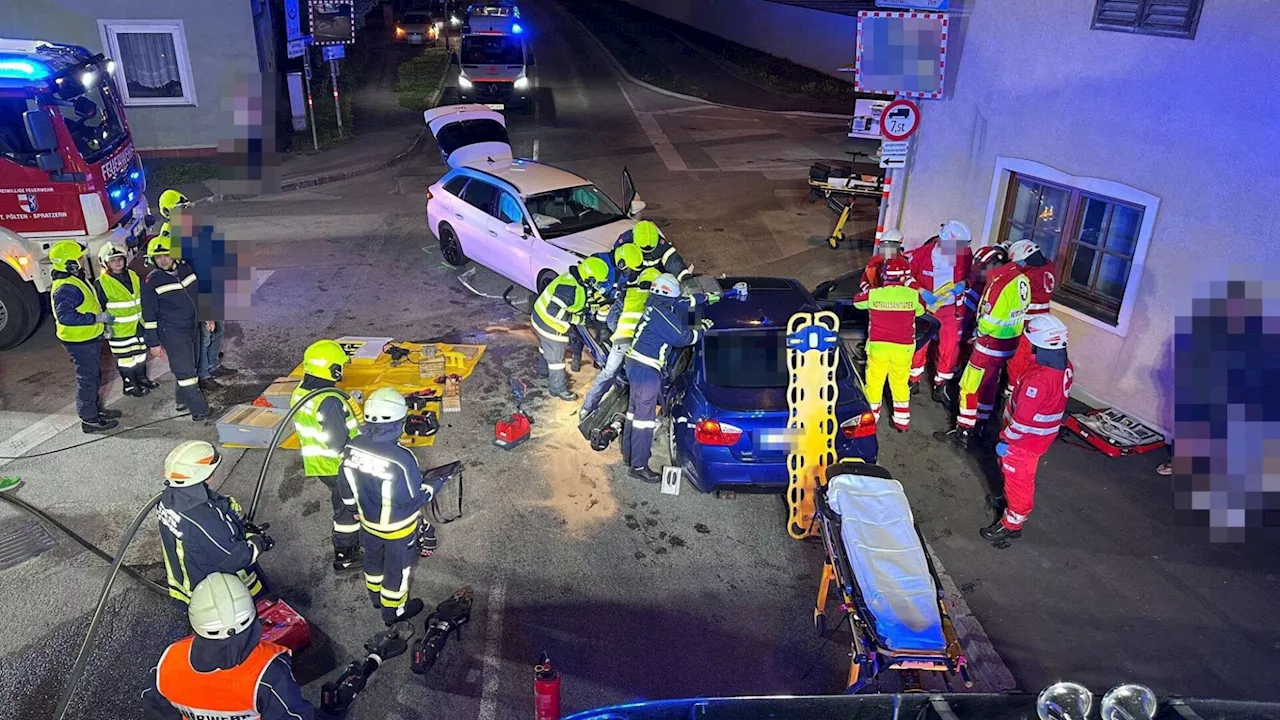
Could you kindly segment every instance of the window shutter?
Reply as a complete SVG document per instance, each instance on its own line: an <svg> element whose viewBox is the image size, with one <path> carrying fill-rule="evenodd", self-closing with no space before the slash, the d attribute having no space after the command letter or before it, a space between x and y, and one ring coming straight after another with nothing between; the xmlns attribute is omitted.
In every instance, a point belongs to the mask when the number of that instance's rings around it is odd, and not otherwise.
<svg viewBox="0 0 1280 720"><path fill-rule="evenodd" d="M1092 26L1097 29L1115 30L1176 37L1193 37L1196 29L1203 0L1097 0Z"/></svg>

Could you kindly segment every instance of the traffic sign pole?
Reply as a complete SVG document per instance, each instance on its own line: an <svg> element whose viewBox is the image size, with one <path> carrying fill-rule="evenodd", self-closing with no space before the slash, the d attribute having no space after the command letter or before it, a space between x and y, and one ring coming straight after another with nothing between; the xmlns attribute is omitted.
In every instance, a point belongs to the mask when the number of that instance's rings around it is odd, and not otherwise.
<svg viewBox="0 0 1280 720"><path fill-rule="evenodd" d="M313 149L318 151L318 139L314 111L313 96L311 84L312 71L310 61L310 50L309 48L303 53L304 63L304 77L307 100L307 104L313 142Z"/></svg>
<svg viewBox="0 0 1280 720"><path fill-rule="evenodd" d="M337 78L337 60L329 60L332 89L339 138L343 135L343 125L341 115L341 111Z"/></svg>
<svg viewBox="0 0 1280 720"><path fill-rule="evenodd" d="M920 111L918 106L909 100L897 99L885 107L880 118L881 135L885 138L881 149L882 166L886 166L885 195L882 199L881 220L878 230L877 241L885 229L896 228L900 222L905 187L908 141L918 129L920 124ZM892 158L888 164L883 161L887 158Z"/></svg>

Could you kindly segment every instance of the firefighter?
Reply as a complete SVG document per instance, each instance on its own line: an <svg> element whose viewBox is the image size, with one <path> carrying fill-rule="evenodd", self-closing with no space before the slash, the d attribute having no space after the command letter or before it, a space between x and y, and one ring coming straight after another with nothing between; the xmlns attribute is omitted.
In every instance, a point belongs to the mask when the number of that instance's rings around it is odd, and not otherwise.
<svg viewBox="0 0 1280 720"><path fill-rule="evenodd" d="M55 243L49 251L52 268L52 287L50 295L57 336L70 356L75 368L76 384L76 406L83 433L105 432L117 426L121 411L101 408L100 398L102 341L106 326L114 323L114 318L102 308L97 295L85 281L83 277L85 250L77 241L66 240Z"/></svg>
<svg viewBox="0 0 1280 720"><path fill-rule="evenodd" d="M142 331L141 300L141 282L136 273L127 267L127 255L124 248L108 242L98 251L102 272L96 279L96 292L100 303L115 320L109 329L108 344L122 379L123 393L141 398L160 385L147 378L146 369L147 350Z"/></svg>
<svg viewBox="0 0 1280 720"><path fill-rule="evenodd" d="M609 271L608 264L599 258L589 257L560 275L548 284L535 300L532 324L541 341L542 360L548 370L550 395L565 401L576 401L578 396L567 388L565 352L573 326L583 324L588 308L588 298L608 279Z"/></svg>
<svg viewBox="0 0 1280 720"><path fill-rule="evenodd" d="M910 396L909 381L915 349L915 318L926 313L919 289L908 284L911 275L909 262L897 256L885 262L880 270L882 285L859 294L854 301L855 307L869 311L869 325L866 347L866 396L877 422L880 417L884 387L887 377L893 402L892 425L899 432L907 432L910 422Z"/></svg>
<svg viewBox="0 0 1280 720"><path fill-rule="evenodd" d="M957 366L960 342L961 298L965 292L972 268L972 255L969 246L972 237L969 227L961 221L952 220L942 225L938 235L910 253L911 274L929 311L939 322L937 339L916 351L912 362L911 379L913 395L924 374L929 347L935 344L937 349L932 394L933 400L949 407L953 401L948 392Z"/></svg>
<svg viewBox="0 0 1280 720"><path fill-rule="evenodd" d="M865 292L881 285L880 271L884 263L894 258L902 257L904 236L901 232L895 229L891 229L884 232L879 242L876 246L873 255L864 271L860 285L860 291Z"/></svg>
<svg viewBox="0 0 1280 720"><path fill-rule="evenodd" d="M1026 308L1030 299L1030 283L1018 264L1008 263L991 272L978 305L974 340L968 363L961 377L959 389L959 410L954 430L934 432L935 439L954 442L966 446L972 443L975 435L981 437L998 396L1000 379L1007 360L1013 355L1023 330Z"/></svg>
<svg viewBox="0 0 1280 720"><path fill-rule="evenodd" d="M712 325L712 320L704 319L695 327L690 327L690 316L695 308L718 301L722 297L735 297L736 289L713 295L697 294L681 298L680 281L673 275L664 272L653 281L643 314L625 358L625 366L630 388L629 405L622 436L622 455L630 476L647 483L661 482L661 475L649 468L654 433L657 425L656 416L664 371L671 348L693 345Z"/></svg>
<svg viewBox="0 0 1280 720"><path fill-rule="evenodd" d="M221 459L217 449L208 442L193 440L181 443L169 453L164 464L165 487L157 511L164 563L171 597L183 603L191 603L193 589L211 573L228 573L238 577L254 598L265 596L267 589L264 576L257 564L260 555L273 547L274 543L270 537L244 520L241 507L234 498L222 495L207 486L207 482L217 469Z"/></svg>
<svg viewBox="0 0 1280 720"><path fill-rule="evenodd" d="M600 401L612 385L623 364L643 314L653 281L661 274L657 268L646 268L638 274L637 282L618 296L610 311L607 323L611 330L609 355L604 367L597 375L586 395L579 415L581 419L596 409Z"/></svg>
<svg viewBox="0 0 1280 720"><path fill-rule="evenodd" d="M383 387L373 391L365 401L363 411L365 424L360 435L350 440L344 448L341 469L345 480L344 495L354 501L359 517L365 583L374 607L380 609L386 625L417 616L425 606L420 598L409 598L410 571L420 551L417 535L423 507L431 500L430 488L424 488L422 475L414 455L398 443L408 411L404 397L393 388Z"/></svg>
<svg viewBox="0 0 1280 720"><path fill-rule="evenodd" d="M591 256L604 260L608 269L608 279L597 286L596 291L588 296L589 312L582 330L592 333L593 338L603 337L608 330L609 317L613 305L620 300L628 287L633 286L643 265L643 252L633 243L625 243L608 252L597 253ZM584 344L580 333L574 332L569 335L568 345L570 360L570 369L575 373L581 371L581 361Z"/></svg>
<svg viewBox="0 0 1280 720"><path fill-rule="evenodd" d="M644 267L657 267L660 272L671 274L681 281L692 274L692 266L688 265L672 245L662 238L656 225L650 221L640 221L632 229L620 234L615 243L615 248L633 241L642 251L644 258Z"/></svg>
<svg viewBox="0 0 1280 720"><path fill-rule="evenodd" d="M167 189L161 193L158 202L158 209L160 216L167 221L171 219L173 209L182 206L187 206L189 202L188 198L180 192L174 189Z"/></svg>
<svg viewBox="0 0 1280 720"><path fill-rule="evenodd" d="M258 619L254 600L235 576L214 572L195 586L187 610L188 620L195 634L178 641L168 647L153 670L151 684L142 694L146 717L157 720L209 718L258 718L273 720L332 717L317 710L303 697L301 688L293 676L287 648L262 639L263 626Z"/></svg>
<svg viewBox="0 0 1280 720"><path fill-rule="evenodd" d="M333 568L336 572L354 567L358 563L359 529L354 500L345 498L339 474L343 449L348 441L359 434L359 409L333 387L342 378L343 368L350 359L337 341L325 339L314 342L305 350L303 360L304 377L291 395L291 408L313 391L330 388L309 401L294 414L293 421L300 445L305 476L319 480L330 490L332 519Z"/></svg>
<svg viewBox="0 0 1280 720"><path fill-rule="evenodd" d="M1014 242L1008 249L1009 260L1020 266L1030 282L1031 288L1031 296L1026 313L1028 317L1049 312L1052 296L1056 286L1056 280L1052 266L1037 243L1025 239Z"/></svg>
<svg viewBox="0 0 1280 720"><path fill-rule="evenodd" d="M1056 438L1064 416L1073 380L1073 368L1067 356L1068 329L1061 320L1051 315L1036 315L1026 321L1026 337L1034 349L1033 362L1020 377L1013 393L996 449L1004 481L1004 498L1002 515L996 522L980 530L981 536L991 542L1019 538L1022 526L1034 507L1035 477L1039 460Z"/></svg>
<svg viewBox="0 0 1280 720"><path fill-rule="evenodd" d="M198 354L200 339L197 299L196 276L190 267L173 256L172 242L167 222L159 234L147 244L147 261L154 266L146 277L142 289L142 309L144 337L152 355L167 354L176 382L175 394L178 412L189 411L193 421L209 420L213 414L198 385Z"/></svg>

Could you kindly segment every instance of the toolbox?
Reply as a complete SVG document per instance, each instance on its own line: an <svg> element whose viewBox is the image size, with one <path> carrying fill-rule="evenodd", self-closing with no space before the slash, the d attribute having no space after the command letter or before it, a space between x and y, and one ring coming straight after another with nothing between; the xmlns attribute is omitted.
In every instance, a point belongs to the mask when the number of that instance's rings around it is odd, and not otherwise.
<svg viewBox="0 0 1280 720"><path fill-rule="evenodd" d="M274 407L262 407L246 404L233 406L217 421L218 442L224 447L267 449L276 430L288 410Z"/></svg>
<svg viewBox="0 0 1280 720"><path fill-rule="evenodd" d="M297 388L300 382L297 378L282 377L274 380L262 393L262 397L273 407L286 409L290 408L292 395Z"/></svg>

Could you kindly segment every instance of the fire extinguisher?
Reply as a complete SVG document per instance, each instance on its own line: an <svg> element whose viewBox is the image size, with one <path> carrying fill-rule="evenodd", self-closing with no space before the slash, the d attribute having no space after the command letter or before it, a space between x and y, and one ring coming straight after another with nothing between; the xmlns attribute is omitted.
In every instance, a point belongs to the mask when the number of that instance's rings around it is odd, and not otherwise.
<svg viewBox="0 0 1280 720"><path fill-rule="evenodd" d="M559 720L561 716L560 709L560 675L553 667L549 655L543 652L534 668L535 720Z"/></svg>

